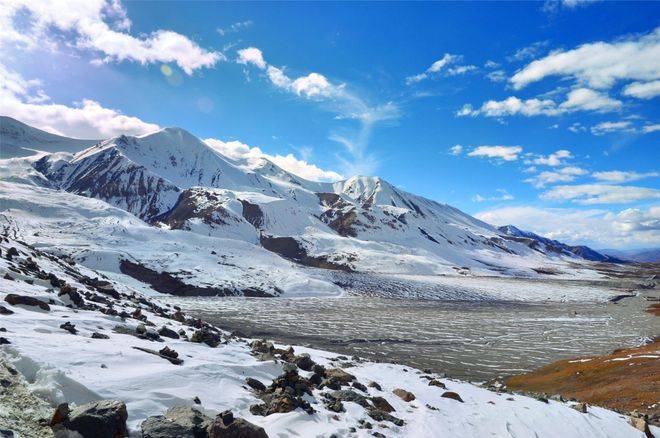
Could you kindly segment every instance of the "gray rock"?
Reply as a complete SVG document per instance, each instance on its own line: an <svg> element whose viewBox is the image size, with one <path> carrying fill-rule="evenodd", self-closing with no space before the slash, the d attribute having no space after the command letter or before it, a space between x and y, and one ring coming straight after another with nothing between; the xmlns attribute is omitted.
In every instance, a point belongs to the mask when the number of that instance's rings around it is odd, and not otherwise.
<svg viewBox="0 0 660 438"><path fill-rule="evenodd" d="M126 407L123 402L116 400L103 400L81 405L68 412L67 411L68 407L58 406L54 415L51 421L51 426L56 436L70 436L72 432L76 432L84 438L115 438L128 436L127 426L126 428L127 412Z"/></svg>
<svg viewBox="0 0 660 438"><path fill-rule="evenodd" d="M231 411L225 411L217 416L210 429L208 437L211 438L268 438L268 436L263 428L260 427L241 418L234 418Z"/></svg>
<svg viewBox="0 0 660 438"><path fill-rule="evenodd" d="M142 433L143 438L205 438L209 437L208 430L211 425L213 420L195 408L184 406L170 408L164 415L148 417L141 425Z"/></svg>

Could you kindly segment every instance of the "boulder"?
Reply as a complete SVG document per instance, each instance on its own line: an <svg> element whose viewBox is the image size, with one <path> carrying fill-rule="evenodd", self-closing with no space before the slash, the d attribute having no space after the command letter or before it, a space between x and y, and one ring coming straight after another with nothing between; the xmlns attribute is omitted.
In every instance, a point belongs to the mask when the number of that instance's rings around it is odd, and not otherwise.
<svg viewBox="0 0 660 438"><path fill-rule="evenodd" d="M374 388L380 391L382 391L382 387L376 382L374 381L370 381L367 386L370 387Z"/></svg>
<svg viewBox="0 0 660 438"><path fill-rule="evenodd" d="M639 430L648 438L652 438L655 436L651 432L649 427L648 422L645 418L641 417L630 417L629 421L630 425Z"/></svg>
<svg viewBox="0 0 660 438"><path fill-rule="evenodd" d="M446 387L443 383L436 379L433 379L429 381L428 385L431 386L435 386L444 389L446 389Z"/></svg>
<svg viewBox="0 0 660 438"><path fill-rule="evenodd" d="M267 389L265 385L260 381L256 379L249 377L246 380L247 385L251 387L252 389L263 392Z"/></svg>
<svg viewBox="0 0 660 438"><path fill-rule="evenodd" d="M370 399L375 408L382 411L387 412L387 413L394 412L395 410L387 400L383 397L379 396L374 396L376 397L371 397Z"/></svg>
<svg viewBox="0 0 660 438"><path fill-rule="evenodd" d="M96 339L109 339L109 336L101 333L95 332L94 332L91 337L91 338Z"/></svg>
<svg viewBox="0 0 660 438"><path fill-rule="evenodd" d="M355 376L352 375L340 368L335 368L333 369L326 370L325 374L328 379L335 379L339 382L344 385L349 385L354 379L355 381Z"/></svg>
<svg viewBox="0 0 660 438"><path fill-rule="evenodd" d="M370 406L368 402L366 397L352 390L340 390L329 393L329 397L334 400L338 400L344 402L352 402L366 408Z"/></svg>
<svg viewBox="0 0 660 438"><path fill-rule="evenodd" d="M441 396L441 397L448 398L461 402L463 402L463 401L459 394L455 392L449 391L445 391Z"/></svg>
<svg viewBox="0 0 660 438"><path fill-rule="evenodd" d="M0 306L0 315L10 315L14 313L13 311L8 309L5 307L1 305Z"/></svg>
<svg viewBox="0 0 660 438"><path fill-rule="evenodd" d="M355 382L352 382L352 387L364 392L367 393L368 391L367 387L361 383L357 381L353 381Z"/></svg>
<svg viewBox="0 0 660 438"><path fill-rule="evenodd" d="M50 311L50 306L46 303L40 300L30 296L19 295L15 294L7 294L5 298L6 302L12 305L18 305L35 306L41 309L46 311Z"/></svg>
<svg viewBox="0 0 660 438"><path fill-rule="evenodd" d="M69 332L70 333L75 335L78 332L76 328L75 329L75 325L68 321L59 326L60 328Z"/></svg>
<svg viewBox="0 0 660 438"><path fill-rule="evenodd" d="M191 342L200 343L204 343L209 346L215 348L221 343L222 339L219 333L215 332L211 330L206 327L204 327L194 332L190 339Z"/></svg>
<svg viewBox="0 0 660 438"><path fill-rule="evenodd" d="M208 438L268 438L268 436L263 428L260 427L241 418L234 418L231 411L225 411L218 415L209 429Z"/></svg>
<svg viewBox="0 0 660 438"><path fill-rule="evenodd" d="M208 431L212 424L213 420L193 407L181 406L171 408L163 415L149 417L141 424L142 434L142 438L207 438L209 435Z"/></svg>
<svg viewBox="0 0 660 438"><path fill-rule="evenodd" d="M158 332L159 335L165 337L174 339L178 339L180 338L179 334L175 331L165 326L163 326Z"/></svg>
<svg viewBox="0 0 660 438"><path fill-rule="evenodd" d="M404 426L404 421L384 411L377 409L371 409L367 411L367 412L370 417L376 421L387 421L392 423L398 426Z"/></svg>
<svg viewBox="0 0 660 438"><path fill-rule="evenodd" d="M301 369L307 371L311 371L315 363L311 358L309 354L305 353L302 354L294 358L294 363Z"/></svg>
<svg viewBox="0 0 660 438"><path fill-rule="evenodd" d="M394 394L398 396L403 400L407 402L411 402L412 401L416 398L414 394L410 392L400 388L397 388L392 391Z"/></svg>
<svg viewBox="0 0 660 438"><path fill-rule="evenodd" d="M587 404L585 403L578 403L573 405L570 407L581 413L587 413Z"/></svg>
<svg viewBox="0 0 660 438"><path fill-rule="evenodd" d="M116 400L103 400L81 405L68 412L68 406L59 405L54 414L50 425L56 436L79 436L72 432L76 432L83 438L116 438L128 436L128 431L126 426L127 414L126 406L123 402Z"/></svg>

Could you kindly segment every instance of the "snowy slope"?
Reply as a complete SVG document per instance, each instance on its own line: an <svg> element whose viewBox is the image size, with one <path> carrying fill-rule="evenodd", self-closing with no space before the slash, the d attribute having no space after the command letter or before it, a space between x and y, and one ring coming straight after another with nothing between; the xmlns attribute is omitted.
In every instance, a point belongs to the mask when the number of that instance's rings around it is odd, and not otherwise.
<svg viewBox="0 0 660 438"><path fill-rule="evenodd" d="M374 380L379 387L342 386L363 405L344 400L342 412L329 410L327 397L337 392L314 385L303 398L315 411L309 414L300 409L264 416L253 414L249 407L261 403L257 393L246 386L246 377L254 378L267 385L283 373L282 361L266 359L252 353L245 340L212 327L221 342L216 346L187 341L203 324L143 296L121 282L112 282L110 294L91 279L105 281L102 274L21 243L5 235L0 240L0 303L3 307L2 324L6 331L2 334L11 344L0 346L0 357L23 375L30 390L54 406L65 401L74 405L102 399L117 399L126 402L129 428L133 436L140 436L140 425L148 416L160 415L171 406L194 406L193 397L200 397L199 409L211 415L230 408L237 416L263 427L269 436L366 437L377 431L390 437L468 437L501 436L643 438L643 433L629 425L627 416L590 405L585 414L571 408L574 403L546 402L516 394L492 391L472 384L422 372L406 366L343 358L332 353L294 346L294 354L308 353L313 361L329 369L343 369L364 385ZM392 408L391 416L404 421L399 426L388 420L376 421L370 414L375 397L382 397ZM165 346L176 351L184 363L176 365L133 347L159 350ZM141 322L152 335L163 327L186 335L177 339L164 336L154 341L136 335ZM49 304L47 308L8 303L8 292ZM410 392L416 397L411 401L404 401L392 392L398 387ZM60 328L64 320L75 327L75 334ZM78 299L64 289L65 283L78 290ZM447 390L458 394L462 401L442 396ZM308 378L312 373L298 369L299 375ZM445 388L428 384L432 377ZM652 433L659 433L660 429L651 426ZM94 332L108 338L92 337ZM5 413L0 408L0 421Z"/></svg>
<svg viewBox="0 0 660 438"><path fill-rule="evenodd" d="M100 140L91 140L75 139L52 134L32 127L10 117L4 116L0 116L0 159L18 157L30 156L40 151L47 152L78 152L97 143Z"/></svg>

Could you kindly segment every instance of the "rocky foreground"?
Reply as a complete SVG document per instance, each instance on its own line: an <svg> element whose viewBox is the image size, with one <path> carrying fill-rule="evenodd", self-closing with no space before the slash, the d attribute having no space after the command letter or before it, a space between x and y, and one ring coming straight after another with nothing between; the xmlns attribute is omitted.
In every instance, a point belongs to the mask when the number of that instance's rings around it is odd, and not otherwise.
<svg viewBox="0 0 660 438"><path fill-rule="evenodd" d="M0 241L0 436L42 437L47 436L117 437L128 436L156 438L190 437L363 436L457 437L484 436L642 437L660 431L644 421L598 407L573 402L513 394L497 384L481 387L399 365L376 363L300 347L286 347L263 340L246 340L183 313L175 306L161 305L124 284L112 282L66 256L48 253L4 235Z"/></svg>

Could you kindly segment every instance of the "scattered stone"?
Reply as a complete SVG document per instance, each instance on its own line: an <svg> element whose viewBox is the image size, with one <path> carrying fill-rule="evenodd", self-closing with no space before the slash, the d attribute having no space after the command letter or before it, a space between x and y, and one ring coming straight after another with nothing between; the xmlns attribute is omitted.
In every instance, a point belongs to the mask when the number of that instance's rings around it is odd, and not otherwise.
<svg viewBox="0 0 660 438"><path fill-rule="evenodd" d="M367 410L367 414L376 421L387 421L392 423L398 426L402 426L405 424L403 420L396 417L384 411L377 409L371 409Z"/></svg>
<svg viewBox="0 0 660 438"><path fill-rule="evenodd" d="M126 426L127 414L126 406L123 402L115 400L103 400L81 405L69 411L68 406L59 405L56 409L50 424L56 436L77 436L72 432L76 432L84 438L115 438L128 436L128 431Z"/></svg>
<svg viewBox="0 0 660 438"><path fill-rule="evenodd" d="M17 305L36 306L45 311L50 311L50 306L46 303L33 297L14 294L8 294L5 298L6 302L12 305Z"/></svg>
<svg viewBox="0 0 660 438"><path fill-rule="evenodd" d="M159 351L159 354L166 357L171 358L178 358L178 354L175 350L171 349L167 346L164 347L164 348Z"/></svg>
<svg viewBox="0 0 660 438"><path fill-rule="evenodd" d="M644 433L647 438L652 438L654 437L650 430L648 422L645 417L630 417L629 422L630 425Z"/></svg>
<svg viewBox="0 0 660 438"><path fill-rule="evenodd" d="M249 377L246 380L247 385L251 387L253 389L262 392L267 390L266 386L260 381L256 379Z"/></svg>
<svg viewBox="0 0 660 438"><path fill-rule="evenodd" d="M143 335L147 333L147 331L146 327L144 323L141 323L137 325L136 330L135 328L136 333L141 334Z"/></svg>
<svg viewBox="0 0 660 438"><path fill-rule="evenodd" d="M389 413L395 411L395 408L391 406L391 404L383 397L379 396L375 396L370 398L371 401L375 408L382 411Z"/></svg>
<svg viewBox="0 0 660 438"><path fill-rule="evenodd" d="M374 381L372 381L366 386L374 388L380 391L382 391L382 387L376 382Z"/></svg>
<svg viewBox="0 0 660 438"><path fill-rule="evenodd" d="M133 346L132 348L141 351L158 356L162 358L167 360L173 364L177 365L181 365L184 361L183 360L176 357L172 357L164 355L154 350L146 348Z"/></svg>
<svg viewBox="0 0 660 438"><path fill-rule="evenodd" d="M142 434L142 438L177 438L181 437L192 438L208 438L208 430L211 426L213 421L212 419L193 407L181 406L171 408L163 415L149 417L141 424Z"/></svg>
<svg viewBox="0 0 660 438"><path fill-rule="evenodd" d="M3 337L0 337L0 345L7 345L12 343L7 339Z"/></svg>
<svg viewBox="0 0 660 438"><path fill-rule="evenodd" d="M1 305L0 306L0 315L10 315L14 313L13 311L8 309L5 307Z"/></svg>
<svg viewBox="0 0 660 438"><path fill-rule="evenodd" d="M415 395L410 392L400 388L397 388L392 391L395 395L399 396L401 399L407 402L410 402L416 399Z"/></svg>
<svg viewBox="0 0 660 438"><path fill-rule="evenodd" d="M8 273L6 273L3 278L10 281L14 281L14 278Z"/></svg>
<svg viewBox="0 0 660 438"><path fill-rule="evenodd" d="M204 343L209 346L215 348L221 343L222 339L219 333L212 331L206 327L204 327L194 332L190 339L191 342L200 343Z"/></svg>
<svg viewBox="0 0 660 438"><path fill-rule="evenodd" d="M272 353L274 350L274 346L272 343L265 340L256 340L249 344L253 353Z"/></svg>
<svg viewBox="0 0 660 438"><path fill-rule="evenodd" d="M11 247L7 250L6 254L6 258L11 261L12 260L14 256L18 256L19 255L18 251L15 247Z"/></svg>
<svg viewBox="0 0 660 438"><path fill-rule="evenodd" d="M367 387L361 383L357 381L353 381L355 382L352 382L352 387L364 392L367 393L368 391Z"/></svg>
<svg viewBox="0 0 660 438"><path fill-rule="evenodd" d="M94 331L91 337L91 338L96 339L109 339L109 336L101 333L95 332Z"/></svg>
<svg viewBox="0 0 660 438"><path fill-rule="evenodd" d="M464 402L458 393L450 391L445 391L441 396L441 397L448 398L461 402Z"/></svg>
<svg viewBox="0 0 660 438"><path fill-rule="evenodd" d="M201 403L201 399L200 401L199 397L195 396L193 399L193 401L194 403L200 405Z"/></svg>
<svg viewBox="0 0 660 438"><path fill-rule="evenodd" d="M435 386L444 389L446 389L446 387L443 383L436 379L433 379L429 381L428 386Z"/></svg>
<svg viewBox="0 0 660 438"><path fill-rule="evenodd" d="M263 428L251 423L244 419L240 418L234 418L233 414L229 411L226 411L219 414L209 429L208 438L268 438L268 436Z"/></svg>
<svg viewBox="0 0 660 438"><path fill-rule="evenodd" d="M549 403L548 399L544 396L540 395L537 395L533 398L535 398L539 401L543 403L549 404L547 403Z"/></svg>
<svg viewBox="0 0 660 438"><path fill-rule="evenodd" d="M582 402L580 403L578 403L571 406L572 409L574 409L579 412L583 413L587 413L587 404Z"/></svg>
<svg viewBox="0 0 660 438"><path fill-rule="evenodd" d="M175 331L165 326L163 326L158 332L159 335L165 337L174 339L178 339L180 338L179 334Z"/></svg>
<svg viewBox="0 0 660 438"><path fill-rule="evenodd" d="M75 329L75 325L70 322L67 321L59 326L61 329L65 330L74 335L78 332L76 328Z"/></svg>
<svg viewBox="0 0 660 438"><path fill-rule="evenodd" d="M352 375L340 368L335 368L331 369L325 371L326 378L331 379L336 379L339 383L343 385L347 385L357 378Z"/></svg>
<svg viewBox="0 0 660 438"><path fill-rule="evenodd" d="M345 402L352 402L366 408L370 407L366 397L352 390L340 390L332 392L328 395L331 399L340 401Z"/></svg>

